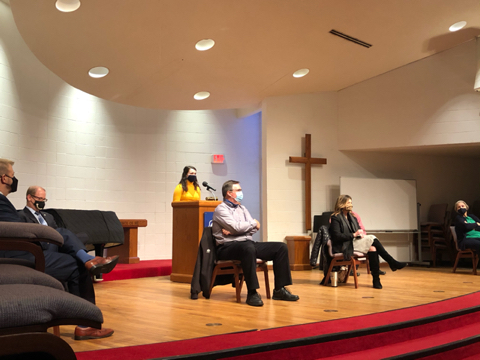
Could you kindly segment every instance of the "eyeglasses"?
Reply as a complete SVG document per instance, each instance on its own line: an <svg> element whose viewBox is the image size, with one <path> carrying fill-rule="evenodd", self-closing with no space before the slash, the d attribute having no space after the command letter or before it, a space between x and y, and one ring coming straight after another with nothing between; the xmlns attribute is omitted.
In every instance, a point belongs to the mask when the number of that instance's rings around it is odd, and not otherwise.
<svg viewBox="0 0 480 360"><path fill-rule="evenodd" d="M46 202L49 200L45 198L42 198L31 195L32 197L33 198L39 201L43 201Z"/></svg>
<svg viewBox="0 0 480 360"><path fill-rule="evenodd" d="M234 189L230 190L233 191L237 192L238 191L242 191L242 189Z"/></svg>

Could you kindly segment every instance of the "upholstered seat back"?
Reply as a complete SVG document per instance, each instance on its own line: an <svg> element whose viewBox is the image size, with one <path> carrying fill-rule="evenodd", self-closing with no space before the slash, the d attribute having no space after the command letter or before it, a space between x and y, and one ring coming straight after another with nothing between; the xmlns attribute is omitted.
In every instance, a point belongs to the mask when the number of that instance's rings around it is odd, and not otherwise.
<svg viewBox="0 0 480 360"><path fill-rule="evenodd" d="M19 265L14 265L0 264L0 291L2 291L1 285L12 284L21 284L40 285L49 287L54 288L60 290L64 290L63 284L51 276L39 271L32 269L32 268Z"/></svg>
<svg viewBox="0 0 480 360"><path fill-rule="evenodd" d="M28 223L6 222L0 222L0 238L10 238L39 239L50 240L54 243L61 245L63 244L63 237L55 230L49 227L38 224Z"/></svg>
<svg viewBox="0 0 480 360"><path fill-rule="evenodd" d="M0 286L0 334L2 329L15 328L19 327L45 324L57 321L61 324L75 324L74 319L81 319L99 323L103 323L103 317L99 308L95 305L77 296L71 294L59 289L41 285L23 284L5 284Z"/></svg>

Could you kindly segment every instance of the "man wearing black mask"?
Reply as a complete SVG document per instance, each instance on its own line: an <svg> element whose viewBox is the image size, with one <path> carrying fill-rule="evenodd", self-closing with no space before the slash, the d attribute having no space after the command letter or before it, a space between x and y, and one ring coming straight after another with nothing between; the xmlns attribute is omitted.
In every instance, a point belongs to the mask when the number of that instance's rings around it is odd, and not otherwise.
<svg viewBox="0 0 480 360"><path fill-rule="evenodd" d="M90 273L87 271L86 267L79 258L72 254L59 252L52 248L48 248L43 251L45 259L45 272L58 280L67 284L69 292L95 304L95 295ZM7 199L7 195L17 190L18 181L15 177L13 168L14 162L10 160L0 158L0 221L13 222L23 222L12 203ZM81 327L77 326L75 330L75 340L102 338L113 335L113 330L108 328L98 329ZM0 257L9 258L19 258L29 260L33 262L34 258L32 254L22 251L0 251ZM59 233L63 236L65 245L68 247L71 241L60 230Z"/></svg>
<svg viewBox="0 0 480 360"><path fill-rule="evenodd" d="M64 244L59 250L57 246L50 244L42 244L43 250L57 251L68 254L76 258L82 262L87 270L93 275L97 275L101 273L108 273L114 268L118 260L118 256L105 258L98 256L93 256L88 254L82 241L73 233L67 229L58 227L52 215L46 212L40 211L44 209L46 201L46 193L45 189L39 186L30 186L27 191L26 196L27 203L25 208L19 214L24 222L33 223L49 226L57 230L64 237Z"/></svg>

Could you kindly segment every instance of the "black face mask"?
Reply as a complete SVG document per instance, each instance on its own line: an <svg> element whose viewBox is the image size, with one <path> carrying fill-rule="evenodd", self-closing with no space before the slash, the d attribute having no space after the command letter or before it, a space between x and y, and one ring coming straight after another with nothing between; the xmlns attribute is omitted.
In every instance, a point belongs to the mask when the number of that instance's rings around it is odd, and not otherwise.
<svg viewBox="0 0 480 360"><path fill-rule="evenodd" d="M188 181L192 182L192 183L196 181L197 179L196 175L189 175L187 178Z"/></svg>
<svg viewBox="0 0 480 360"><path fill-rule="evenodd" d="M457 212L461 215L463 216L467 211L467 209L465 208L459 208Z"/></svg>
<svg viewBox="0 0 480 360"><path fill-rule="evenodd" d="M45 208L45 201L35 201L34 204L37 209L42 210Z"/></svg>
<svg viewBox="0 0 480 360"><path fill-rule="evenodd" d="M6 176L12 179L12 184L10 184L11 190L10 192L13 193L17 191L18 185L18 179L14 176L15 177L11 177L5 174L5 176Z"/></svg>

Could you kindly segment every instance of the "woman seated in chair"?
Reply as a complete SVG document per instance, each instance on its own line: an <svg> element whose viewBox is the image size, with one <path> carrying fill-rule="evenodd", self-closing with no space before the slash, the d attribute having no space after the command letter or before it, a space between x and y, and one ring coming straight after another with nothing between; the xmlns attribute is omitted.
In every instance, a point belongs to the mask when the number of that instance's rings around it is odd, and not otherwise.
<svg viewBox="0 0 480 360"><path fill-rule="evenodd" d="M340 195L337 200L335 206L335 210L331 218L330 231L330 235L332 242L332 249L333 253L343 253L347 256L352 256L354 251L364 253L368 256L371 273L373 277L373 287L377 289L382 289L382 285L379 277L379 255L389 264L392 271L399 270L406 266L406 263L396 261L384 248L378 239L373 235L366 235L360 226L356 218L352 213L353 206L352 199L349 195Z"/></svg>
<svg viewBox="0 0 480 360"><path fill-rule="evenodd" d="M458 247L462 250L470 249L480 253L480 219L476 216L472 214L468 214L469 206L462 200L460 200L455 203L455 210L457 213L455 220L455 229L457 236Z"/></svg>

